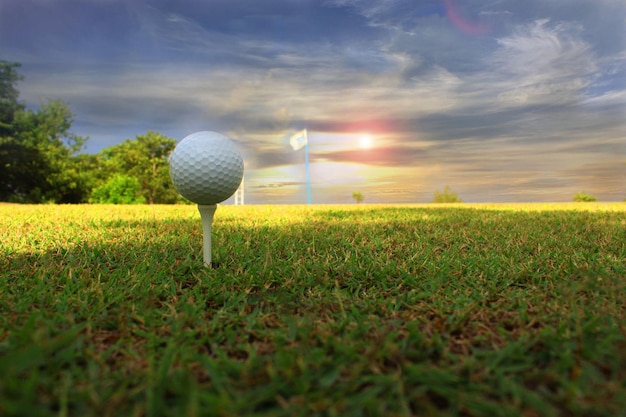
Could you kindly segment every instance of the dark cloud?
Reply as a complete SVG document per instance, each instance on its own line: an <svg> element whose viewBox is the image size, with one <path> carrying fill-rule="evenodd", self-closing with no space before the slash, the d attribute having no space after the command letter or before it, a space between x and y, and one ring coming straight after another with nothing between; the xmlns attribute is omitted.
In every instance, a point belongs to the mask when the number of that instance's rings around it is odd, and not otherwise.
<svg viewBox="0 0 626 417"><path fill-rule="evenodd" d="M563 171L559 173L559 177L571 179L570 186L570 191L573 193L584 189L589 192L596 195L603 200L623 201L626 194L626 162L623 158L615 157L611 159L599 162L589 162Z"/></svg>
<svg viewBox="0 0 626 417"><path fill-rule="evenodd" d="M204 2L177 2L156 0L145 3L167 15L170 20L175 20L181 16L190 17L206 30L252 39L283 42L287 39L291 42L300 43L321 42L325 41L340 42L354 39L357 34L360 40L375 39L376 30L365 27L363 18L340 7L328 7L327 3L318 1L304 1L278 0L258 2L252 2L245 0L213 0L208 4Z"/></svg>
<svg viewBox="0 0 626 417"><path fill-rule="evenodd" d="M415 167L429 163L429 155L427 151L423 149L412 148L407 146L389 146L387 147L377 147L369 149L359 149L320 153L315 155L316 159L338 162L355 163L388 167Z"/></svg>
<svg viewBox="0 0 626 417"><path fill-rule="evenodd" d="M250 167L256 169L273 168L295 164L296 160L294 154L288 149L286 147L281 150L279 149L271 149L267 150L263 149L250 149L248 146L249 151L245 152L246 160L250 165Z"/></svg>
<svg viewBox="0 0 626 417"><path fill-rule="evenodd" d="M0 41L11 40L8 46L11 51L67 59L72 56L81 56L81 61L89 58L99 61L110 59L123 59L126 54L127 43L137 30L136 23L125 2L107 2L72 0L57 1L27 0L7 0L0 3Z"/></svg>
<svg viewBox="0 0 626 417"><path fill-rule="evenodd" d="M250 188L263 190L266 189L277 189L285 187L289 187L300 186L304 184L305 184L305 182L299 181L283 181L281 182L272 182L258 185L254 185Z"/></svg>

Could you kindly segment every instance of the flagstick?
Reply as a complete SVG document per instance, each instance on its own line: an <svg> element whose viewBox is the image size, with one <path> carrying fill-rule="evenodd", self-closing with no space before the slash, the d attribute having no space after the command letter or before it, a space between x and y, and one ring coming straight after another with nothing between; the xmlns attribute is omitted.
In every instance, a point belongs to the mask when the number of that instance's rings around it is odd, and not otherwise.
<svg viewBox="0 0 626 417"><path fill-rule="evenodd" d="M212 247L211 243L212 235L212 224L215 211L216 211L217 205L198 205L198 209L200 213L202 221L203 227L203 257L205 266L210 268L212 265Z"/></svg>
<svg viewBox="0 0 626 417"><path fill-rule="evenodd" d="M305 131L305 146L304 144L305 152L305 167L306 171L307 193L307 202L310 206L311 202L311 187L310 176L309 161L308 140L308 134L306 129Z"/></svg>

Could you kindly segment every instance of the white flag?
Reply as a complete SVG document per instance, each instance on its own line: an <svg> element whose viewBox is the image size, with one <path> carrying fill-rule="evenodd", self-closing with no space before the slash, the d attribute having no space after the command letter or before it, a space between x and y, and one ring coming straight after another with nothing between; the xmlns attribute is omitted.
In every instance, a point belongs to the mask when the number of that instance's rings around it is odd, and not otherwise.
<svg viewBox="0 0 626 417"><path fill-rule="evenodd" d="M298 150L305 146L307 143L307 133L306 129L305 129L298 132L291 136L290 140L290 144L292 147L294 151Z"/></svg>

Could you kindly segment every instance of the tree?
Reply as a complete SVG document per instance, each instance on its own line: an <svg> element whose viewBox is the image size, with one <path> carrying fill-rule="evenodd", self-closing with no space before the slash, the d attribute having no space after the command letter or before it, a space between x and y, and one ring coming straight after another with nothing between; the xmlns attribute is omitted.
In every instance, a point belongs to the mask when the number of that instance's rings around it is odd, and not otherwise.
<svg viewBox="0 0 626 417"><path fill-rule="evenodd" d="M77 203L86 201L89 191L81 186L85 172L79 170L75 164L75 154L80 150L87 139L77 136L69 131L73 122L73 116L68 106L62 100L45 100L38 110L19 110L15 112L11 125L11 134L0 138L0 200L35 203L47 202L66 203Z"/></svg>
<svg viewBox="0 0 626 417"><path fill-rule="evenodd" d="M457 193L452 192L452 191L448 185L446 185L442 193L438 190L434 191L434 196L433 203L461 203L464 201L458 197Z"/></svg>
<svg viewBox="0 0 626 417"><path fill-rule="evenodd" d="M15 70L21 66L19 63L0 60L0 137L12 136L13 132L13 123L16 112L24 110L24 105L18 102L19 92L16 84L24 78Z"/></svg>
<svg viewBox="0 0 626 417"><path fill-rule="evenodd" d="M0 201L10 201L35 203L46 202L74 203L86 201L90 190L86 189L84 177L86 173L75 164L74 156L82 147L86 139L78 136L70 132L73 116L68 106L60 100L44 100L38 110L25 110L25 106L18 101L19 93L16 84L24 78L17 71L21 64L0 60Z"/></svg>
<svg viewBox="0 0 626 417"><path fill-rule="evenodd" d="M357 191L354 191L352 195L353 198L356 202L358 204L364 201L364 197L362 193Z"/></svg>
<svg viewBox="0 0 626 417"><path fill-rule="evenodd" d="M583 190L577 193L573 196L573 201L578 202L593 202L598 201L596 197L590 194L589 194Z"/></svg>
<svg viewBox="0 0 626 417"><path fill-rule="evenodd" d="M136 178L140 185L142 194L148 203L176 203L179 197L170 179L168 158L176 145L176 141L161 134L153 131L149 131L144 135L138 135L134 140L128 139L117 145L104 149L101 153L101 157L104 161L103 168L109 175L120 174L128 175Z"/></svg>
<svg viewBox="0 0 626 417"><path fill-rule="evenodd" d="M112 177L104 184L94 189L89 200L90 203L123 204L143 204L146 200L141 194L141 187L137 179L127 175L117 174Z"/></svg>

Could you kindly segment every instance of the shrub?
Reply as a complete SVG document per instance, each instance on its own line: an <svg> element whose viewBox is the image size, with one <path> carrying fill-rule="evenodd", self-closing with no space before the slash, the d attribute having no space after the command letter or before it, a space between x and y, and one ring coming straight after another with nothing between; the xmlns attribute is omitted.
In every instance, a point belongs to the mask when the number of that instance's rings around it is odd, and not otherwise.
<svg viewBox="0 0 626 417"><path fill-rule="evenodd" d="M596 197L584 191L581 191L574 195L573 200L576 202L593 202L598 201Z"/></svg>
<svg viewBox="0 0 626 417"><path fill-rule="evenodd" d="M464 201L458 197L458 194L451 191L450 186L446 185L442 193L438 190L434 192L434 196L433 203L461 203Z"/></svg>
<svg viewBox="0 0 626 417"><path fill-rule="evenodd" d="M141 187L137 178L126 175L118 174L112 177L104 184L94 189L89 200L90 203L113 204L144 204L146 201L144 197L140 195Z"/></svg>

